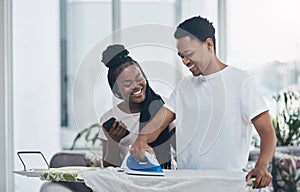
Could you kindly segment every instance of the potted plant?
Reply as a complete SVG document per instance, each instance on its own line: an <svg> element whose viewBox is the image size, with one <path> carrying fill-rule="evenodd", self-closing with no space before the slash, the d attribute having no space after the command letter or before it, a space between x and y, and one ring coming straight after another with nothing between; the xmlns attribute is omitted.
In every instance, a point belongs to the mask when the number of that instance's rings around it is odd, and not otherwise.
<svg viewBox="0 0 300 192"><path fill-rule="evenodd" d="M100 125L99 123L95 123L89 126L90 127L85 128L76 135L73 141L72 145L70 149L72 150L75 149L76 144L80 138L83 138L86 143L91 143L93 147L97 143L95 142L100 141L100 138L98 137L100 129Z"/></svg>
<svg viewBox="0 0 300 192"><path fill-rule="evenodd" d="M276 102L277 108L277 112L276 117L272 119L273 127L274 127L278 142L277 143L278 146L296 146L300 144L300 105L299 107L300 98L299 93L295 91L287 91L274 96L273 97L273 98Z"/></svg>
<svg viewBox="0 0 300 192"><path fill-rule="evenodd" d="M277 151L273 159L272 163L272 167L273 185L274 191L299 191L300 181L300 157L293 154L292 155L293 151L299 150L300 138L300 98L299 93L295 90L289 90L278 94L275 96L273 98L276 103L277 112L275 116L272 120L273 127L274 127L278 142L277 143Z"/></svg>

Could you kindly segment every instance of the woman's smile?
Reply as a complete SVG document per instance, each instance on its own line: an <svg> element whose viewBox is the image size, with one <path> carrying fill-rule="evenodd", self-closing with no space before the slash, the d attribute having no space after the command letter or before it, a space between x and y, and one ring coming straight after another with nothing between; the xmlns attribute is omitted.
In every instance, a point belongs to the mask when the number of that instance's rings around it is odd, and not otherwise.
<svg viewBox="0 0 300 192"><path fill-rule="evenodd" d="M193 65L188 66L189 70L191 70L194 66L195 68L195 64L191 64Z"/></svg>
<svg viewBox="0 0 300 192"><path fill-rule="evenodd" d="M134 89L131 93L131 95L136 96L140 96L142 94L143 86L139 87L141 88Z"/></svg>

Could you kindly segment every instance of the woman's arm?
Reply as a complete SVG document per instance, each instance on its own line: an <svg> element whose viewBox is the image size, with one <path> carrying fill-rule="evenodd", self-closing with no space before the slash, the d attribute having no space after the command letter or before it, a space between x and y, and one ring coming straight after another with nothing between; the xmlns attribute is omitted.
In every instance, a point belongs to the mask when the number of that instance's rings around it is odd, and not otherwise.
<svg viewBox="0 0 300 192"><path fill-rule="evenodd" d="M121 165L121 160L119 150L119 144L114 141L115 140L109 139L107 140L102 140L103 148L103 166L105 167L112 166L117 167Z"/></svg>
<svg viewBox="0 0 300 192"><path fill-rule="evenodd" d="M102 128L102 129L106 136L107 140L102 140L103 148L103 163L104 167L111 166L116 166L114 167L120 166L122 162L120 157L120 153L119 144L120 140L125 136L126 136L126 125L121 121L115 120L108 133L105 129L106 128Z"/></svg>

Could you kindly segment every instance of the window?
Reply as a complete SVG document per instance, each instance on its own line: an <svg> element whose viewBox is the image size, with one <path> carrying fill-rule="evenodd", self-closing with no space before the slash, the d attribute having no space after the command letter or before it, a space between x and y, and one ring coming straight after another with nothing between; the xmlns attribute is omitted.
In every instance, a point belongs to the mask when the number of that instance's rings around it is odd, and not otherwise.
<svg viewBox="0 0 300 192"><path fill-rule="evenodd" d="M87 75L83 76L81 75L83 64L83 60L99 40L104 39L112 32L112 1L108 0L90 0L86 1L74 0L61 0L60 6L61 34L61 110L62 142L63 148L69 148L73 139L78 132L78 130L93 123L97 120L90 109L94 109L94 108L89 101L94 97L86 92L94 88L94 82L88 82L80 83L84 80L91 81ZM100 65L100 52L99 52L96 59L92 61L91 66ZM102 106L107 109L107 102L103 101ZM77 113L74 113L78 108L84 108ZM112 39L107 38L108 42L111 43ZM79 119L75 119L78 114L81 118ZM96 72L92 68L91 73Z"/></svg>
<svg viewBox="0 0 300 192"><path fill-rule="evenodd" d="M269 96L290 85L299 83L300 79L300 73L299 69L300 65L300 27L297 23L300 16L300 12L298 10L300 6L300 2L296 0L289 0L285 1L279 0L274 1L266 0L240 1L236 0L229 0L227 6L227 64L234 65L250 71L255 75L264 96Z"/></svg>

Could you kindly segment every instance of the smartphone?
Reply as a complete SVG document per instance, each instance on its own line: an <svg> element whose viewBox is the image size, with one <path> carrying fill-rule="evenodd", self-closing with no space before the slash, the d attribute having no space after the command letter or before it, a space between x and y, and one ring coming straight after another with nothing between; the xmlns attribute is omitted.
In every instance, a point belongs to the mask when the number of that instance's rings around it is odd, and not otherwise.
<svg viewBox="0 0 300 192"><path fill-rule="evenodd" d="M113 117L112 117L103 123L103 127L105 128L107 132L109 132L112 126L116 119ZM124 136L123 137L127 136L130 132L127 130L126 131L126 132Z"/></svg>
<svg viewBox="0 0 300 192"><path fill-rule="evenodd" d="M112 126L116 119L113 117L112 117L103 123L103 127L105 128L107 132L109 132Z"/></svg>

